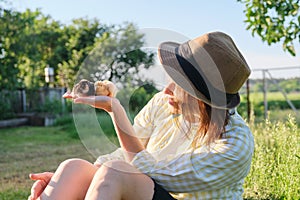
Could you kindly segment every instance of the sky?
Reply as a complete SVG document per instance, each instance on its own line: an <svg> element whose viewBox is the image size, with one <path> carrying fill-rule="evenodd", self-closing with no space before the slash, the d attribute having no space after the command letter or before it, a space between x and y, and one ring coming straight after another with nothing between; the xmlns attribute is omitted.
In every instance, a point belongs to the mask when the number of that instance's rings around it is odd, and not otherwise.
<svg viewBox="0 0 300 200"><path fill-rule="evenodd" d="M251 77L258 78L262 76L261 71L256 71L257 69L276 68L281 67L300 66L300 44L295 45L297 57L292 56L287 52L283 52L281 44L277 44L270 46L265 43L257 36L252 36L250 31L246 29L244 9L245 5L234 0L188 0L184 1L166 0L127 0L125 1L107 0L27 0L14 0L12 6L15 10L22 11L28 8L32 10L39 8L45 14L49 15L54 19L66 24L71 23L72 19L79 18L98 19L105 24L121 24L125 22L133 22L140 30L163 30L166 36L161 38L168 40L176 39L183 40L192 39L201 35L207 32L216 31L223 31L231 36L242 53L253 71ZM285 77L294 76L300 77L300 68L296 69L274 70L270 71L274 77L283 76Z"/></svg>

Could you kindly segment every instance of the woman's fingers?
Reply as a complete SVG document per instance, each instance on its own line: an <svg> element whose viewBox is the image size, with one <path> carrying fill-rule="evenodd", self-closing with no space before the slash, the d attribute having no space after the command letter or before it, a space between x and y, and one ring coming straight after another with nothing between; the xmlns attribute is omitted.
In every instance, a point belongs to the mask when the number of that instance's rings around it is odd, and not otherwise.
<svg viewBox="0 0 300 200"><path fill-rule="evenodd" d="M50 172L45 172L41 173L29 174L30 179L33 180L44 180L45 182L49 182L52 177L54 173Z"/></svg>
<svg viewBox="0 0 300 200"><path fill-rule="evenodd" d="M36 200L42 193L44 191L48 184L49 183L44 180L37 180L33 185L31 189L31 195L27 198L31 200Z"/></svg>
<svg viewBox="0 0 300 200"><path fill-rule="evenodd" d="M61 97L66 98L73 98L73 94L69 92L67 92Z"/></svg>
<svg viewBox="0 0 300 200"><path fill-rule="evenodd" d="M86 97L79 97L75 99L74 98L74 103L78 103L91 105L91 106L95 105L96 98L94 97L96 96L90 96Z"/></svg>
<svg viewBox="0 0 300 200"><path fill-rule="evenodd" d="M35 200L39 197L46 187L51 179L54 173L50 172L42 172L44 173L29 174L30 179L35 180L36 180L34 184L32 185L31 190L31 194L28 198L28 200Z"/></svg>
<svg viewBox="0 0 300 200"><path fill-rule="evenodd" d="M105 110L108 112L110 112L111 111L112 101L113 98L106 96L90 96L86 97L81 97L74 99L74 103L86 104L94 107L97 108Z"/></svg>

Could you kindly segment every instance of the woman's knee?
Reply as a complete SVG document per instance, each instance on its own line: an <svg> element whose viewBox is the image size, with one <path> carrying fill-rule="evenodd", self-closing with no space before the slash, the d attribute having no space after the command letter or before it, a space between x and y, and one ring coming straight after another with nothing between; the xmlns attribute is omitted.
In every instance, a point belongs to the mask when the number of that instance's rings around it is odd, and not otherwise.
<svg viewBox="0 0 300 200"><path fill-rule="evenodd" d="M123 168L124 170L124 166L126 166L125 162L121 161L109 161L107 162L102 164L100 168L97 171L94 176L94 180L96 180L101 181L102 185L104 183L106 184L114 182L120 182L122 178L122 174L121 172Z"/></svg>
<svg viewBox="0 0 300 200"><path fill-rule="evenodd" d="M127 163L123 161L110 161L103 163L101 166L94 175L93 179L96 184L103 185L107 186L112 185L116 186L116 184L122 184L127 181L125 180L127 179L129 174L134 173L138 173L138 170L128 163Z"/></svg>
<svg viewBox="0 0 300 200"><path fill-rule="evenodd" d="M94 175L98 168L92 164L84 160L78 159L68 159L61 163L57 169L47 187L42 195L46 199L76 199L76 197L81 197L78 199L83 199L93 178ZM47 195L50 198L46 198Z"/></svg>
<svg viewBox="0 0 300 200"><path fill-rule="evenodd" d="M54 180L68 181L72 181L77 182L77 181L82 182L90 182L92 179L98 168L91 163L87 161L80 159L69 159L62 162L57 169L53 177L51 178Z"/></svg>
<svg viewBox="0 0 300 200"><path fill-rule="evenodd" d="M85 199L97 199L101 196L102 199L121 199L122 188L121 187L123 181L122 180L123 178L119 171L114 168L120 168L122 163L114 161L110 161L108 162L101 165L101 166L94 175L93 179L91 183Z"/></svg>
<svg viewBox="0 0 300 200"><path fill-rule="evenodd" d="M152 180L147 175L143 174L133 166L123 161L110 161L101 165L101 167L97 171L94 176L91 186L103 195L103 194L113 190L116 194L120 195L125 199L134 199L131 197L135 196L134 200L135 199L139 199L135 197L148 197L153 195L153 189L154 185ZM139 194L137 194L133 191L139 191ZM94 192L90 191L92 193Z"/></svg>
<svg viewBox="0 0 300 200"><path fill-rule="evenodd" d="M90 182L92 179L98 168L89 162L81 159L69 159L62 162L57 169L53 177L52 176L52 180L59 180L62 182L70 182L74 181L74 182L78 181L83 182Z"/></svg>
<svg viewBox="0 0 300 200"><path fill-rule="evenodd" d="M91 165L92 164L84 160L75 158L73 159L68 159L64 161L59 165L58 169L62 170L71 169L86 167Z"/></svg>

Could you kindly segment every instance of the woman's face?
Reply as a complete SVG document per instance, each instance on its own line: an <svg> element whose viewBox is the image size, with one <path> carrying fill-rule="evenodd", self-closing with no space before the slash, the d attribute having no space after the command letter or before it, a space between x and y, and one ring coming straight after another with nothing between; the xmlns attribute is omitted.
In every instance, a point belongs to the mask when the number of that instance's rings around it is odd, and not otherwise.
<svg viewBox="0 0 300 200"><path fill-rule="evenodd" d="M171 82L164 88L163 92L169 96L168 102L170 106L171 104L172 113L176 113L176 114L180 112L180 105L182 104L182 100L180 100L179 96L181 96L177 93L179 93L179 90L177 85L173 82Z"/></svg>
<svg viewBox="0 0 300 200"><path fill-rule="evenodd" d="M168 95L168 102L170 106L172 114L184 114L184 116L189 120L194 122L198 115L199 117L199 104L198 100L190 95L177 85L173 82L171 82L164 88L163 92Z"/></svg>

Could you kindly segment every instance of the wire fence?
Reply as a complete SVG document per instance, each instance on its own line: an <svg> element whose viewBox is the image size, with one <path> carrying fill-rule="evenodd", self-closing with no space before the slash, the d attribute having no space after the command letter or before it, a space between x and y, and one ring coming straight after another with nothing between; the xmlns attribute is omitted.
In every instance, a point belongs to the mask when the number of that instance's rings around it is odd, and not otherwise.
<svg viewBox="0 0 300 200"><path fill-rule="evenodd" d="M264 118L268 120L268 113L269 109L268 102L268 93L269 95L268 83L271 83L276 86L277 90L281 93L287 103L296 116L300 116L299 110L298 110L294 104L289 98L285 88L281 87L278 80L282 79L286 79L295 78L299 80L298 82L299 84L298 86L300 91L300 66L291 66L289 67L267 68L257 69L253 69L254 76L251 78L246 82L247 104L247 111L248 119L250 119L251 115L251 107L250 96L253 91L251 91L251 85L250 83L251 79L261 79L263 87L263 94L264 114ZM299 96L298 100L300 100L300 94L299 92Z"/></svg>
<svg viewBox="0 0 300 200"><path fill-rule="evenodd" d="M296 116L300 116L300 70L300 66L294 66L292 67L266 68L260 69L253 69L251 77L246 83L241 94L246 96L246 103L244 100L244 107L248 120L250 120L254 108L250 108L255 106L251 101L257 93L253 87L253 83L261 83L262 87L259 92L263 94L263 110L259 116L263 115L264 119L268 119L268 112L272 109L272 105L270 105L271 89L272 88L276 87L276 91L280 92L288 106L295 114ZM25 90L25 89L13 91L6 91L4 90L0 91L0 119L10 118L10 112L17 113L23 113L35 111L44 112L52 112L54 111L59 112L65 110L65 100L61 98L66 88L48 88L40 88L36 90ZM291 100L287 91L287 88L281 87L280 81L292 78L296 78L299 84L298 85L297 102L299 105L295 105L295 99Z"/></svg>

